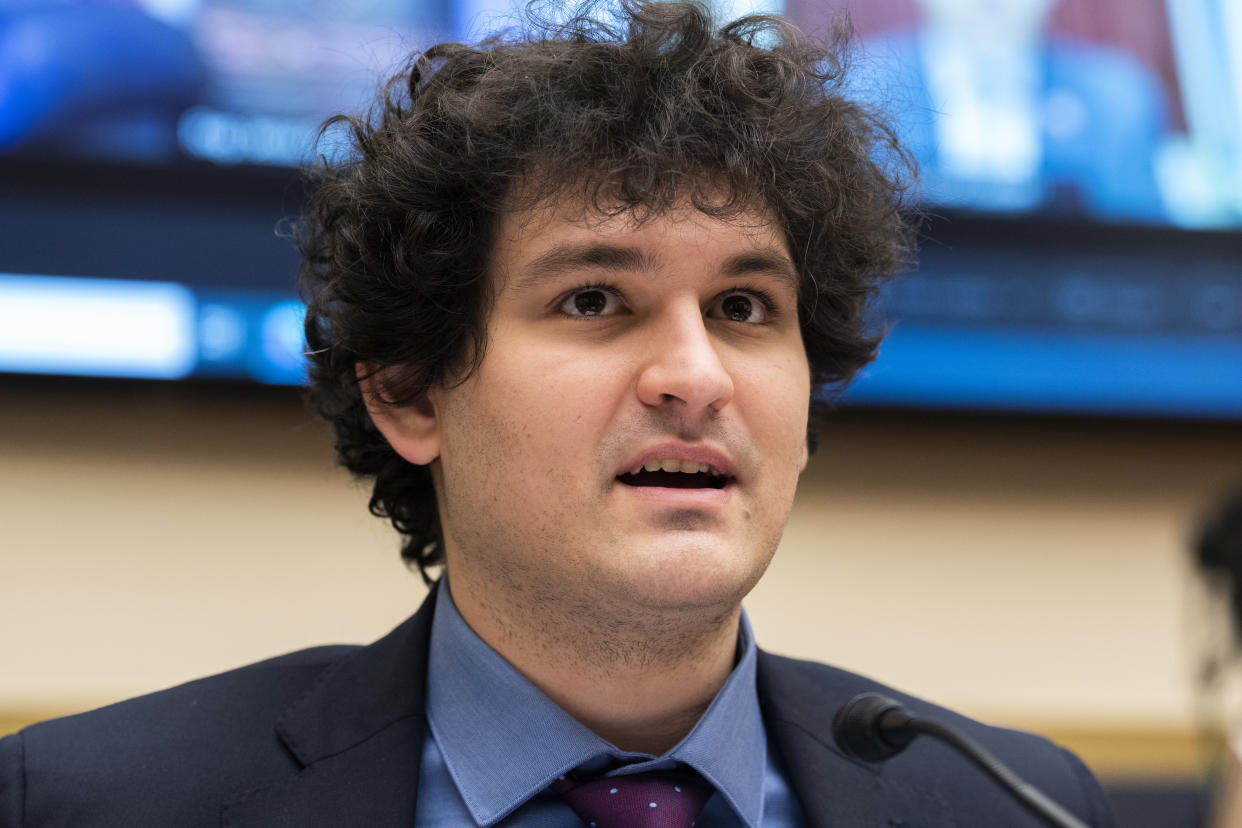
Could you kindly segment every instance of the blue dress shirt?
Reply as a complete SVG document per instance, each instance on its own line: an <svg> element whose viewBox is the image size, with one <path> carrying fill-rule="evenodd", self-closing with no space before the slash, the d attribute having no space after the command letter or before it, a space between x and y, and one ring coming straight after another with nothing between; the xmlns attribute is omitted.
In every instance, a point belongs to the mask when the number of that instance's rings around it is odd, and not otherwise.
<svg viewBox="0 0 1242 828"><path fill-rule="evenodd" d="M806 823L767 739L759 707L755 681L756 647L745 612L739 627L737 664L702 718L682 741L660 757L620 750L576 721L520 674L472 631L453 603L446 578L440 582L430 641L426 713L428 724L419 775L417 825L439 828L582 828L582 824L560 797L546 790L557 777L575 768L589 775L611 767L608 776L689 764L716 788L697 822L697 828L800 828Z"/></svg>

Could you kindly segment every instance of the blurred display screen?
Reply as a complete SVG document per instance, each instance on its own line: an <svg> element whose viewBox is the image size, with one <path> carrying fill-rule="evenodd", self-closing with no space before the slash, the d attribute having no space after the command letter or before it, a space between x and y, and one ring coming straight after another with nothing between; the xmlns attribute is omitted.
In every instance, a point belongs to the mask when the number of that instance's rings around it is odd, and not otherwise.
<svg viewBox="0 0 1242 828"><path fill-rule="evenodd" d="M812 32L822 29L835 12L847 7L862 44L851 73L856 93L892 112L901 138L920 163L926 202L988 212L1084 215L1100 220L1200 227L1237 227L1242 219L1242 2L1236 0L787 0L786 14Z"/></svg>
<svg viewBox="0 0 1242 828"><path fill-rule="evenodd" d="M892 112L900 134L921 165L924 197L930 203L983 211L1069 213L1113 221L1216 227L1242 226L1242 4L1236 0L777 0L765 3L719 4L721 17L756 8L783 12L813 34L824 34L843 10L850 14L861 45L850 68L854 93ZM217 163L295 165L308 159L319 123L334 113L363 110L385 78L414 51L444 39L474 39L505 20L511 0L6 0L0 0L0 152L168 163L191 158Z"/></svg>
<svg viewBox="0 0 1242 828"><path fill-rule="evenodd" d="M1115 332L967 327L916 321L895 326L883 343L880 358L863 372L838 403L887 407L1242 420L1242 339L1173 332L1139 337ZM267 384L296 385L304 381L303 305L285 296L243 291L190 290L180 284L0 274L0 372L151 379L246 379Z"/></svg>
<svg viewBox="0 0 1242 828"><path fill-rule="evenodd" d="M178 283L0 274L0 371L16 373L175 380L191 378L249 379L269 384L301 384L305 376L303 321L305 310L301 303L284 295L234 290L194 290Z"/></svg>
<svg viewBox="0 0 1242 828"><path fill-rule="evenodd" d="M879 314L891 331L879 358L847 393L844 401L887 406L1242 418L1242 0L737 0L715 4L721 19L754 10L783 12L814 36L826 36L844 11L858 35L847 72L852 95L885 109L920 168L920 192L931 213L953 216L924 246L918 268L883 295ZM514 0L0 0L0 372L158 378L216 377L293 384L303 379L301 307L292 295L297 255L280 221L298 209L284 191L294 168L310 159L319 125L331 114L364 111L381 83L415 51L445 39L474 41L508 20Z"/></svg>
<svg viewBox="0 0 1242 828"><path fill-rule="evenodd" d="M0 3L0 151L162 163L196 159L220 163L296 164L308 158L317 126L333 113L361 110L374 95L381 77L392 73L412 51L450 35L453 23L449 0L289 0L10 0Z"/></svg>

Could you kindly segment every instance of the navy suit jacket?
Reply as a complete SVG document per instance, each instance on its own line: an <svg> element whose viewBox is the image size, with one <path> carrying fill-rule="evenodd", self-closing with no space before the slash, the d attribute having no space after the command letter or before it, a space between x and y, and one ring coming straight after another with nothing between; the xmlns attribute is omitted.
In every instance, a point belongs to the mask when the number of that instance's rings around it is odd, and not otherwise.
<svg viewBox="0 0 1242 828"><path fill-rule="evenodd" d="M367 647L332 646L298 652L79 715L37 724L0 741L0 828L70 826L74 828L164 826L292 827L349 826L408 828L416 825L417 782L425 732L424 689L434 590L421 610L387 636ZM1073 755L1033 735L985 726L841 670L759 652L758 687L765 724L782 757L790 783L812 828L953 828L1039 825L965 760L925 738L885 765L871 765L843 757L831 738L831 720L838 707L860 692L877 689L974 737L1032 783L1093 826L1113 825L1096 780Z"/></svg>

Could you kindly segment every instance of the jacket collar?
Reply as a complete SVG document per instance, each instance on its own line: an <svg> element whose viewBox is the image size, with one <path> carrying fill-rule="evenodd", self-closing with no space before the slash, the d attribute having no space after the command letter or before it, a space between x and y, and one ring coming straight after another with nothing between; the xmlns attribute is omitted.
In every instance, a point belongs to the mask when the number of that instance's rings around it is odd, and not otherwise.
<svg viewBox="0 0 1242 828"><path fill-rule="evenodd" d="M293 779L240 794L224 805L223 826L330 826L351 824L407 827L414 824L420 762L425 730L425 683L429 638L437 591L434 587L416 614L374 644L354 651L325 672L276 722L276 735L302 768Z"/></svg>
<svg viewBox="0 0 1242 828"><path fill-rule="evenodd" d="M907 785L883 772L882 767L846 757L836 745L831 734L833 717L839 708L859 693L884 688L859 676L822 665L775 656L760 650L758 666L758 692L767 732L780 753L786 776L801 806L809 828L843 828L860 825L889 825L907 828L947 828L956 824L943 801L931 791Z"/></svg>
<svg viewBox="0 0 1242 828"><path fill-rule="evenodd" d="M222 825L232 828L358 824L406 828L414 824L420 761L425 734L425 684L431 625L437 592L435 587L417 613L378 642L355 651L327 670L277 721L276 735L302 769L291 779L241 793L225 804ZM831 722L836 710L858 693L878 687L864 679L835 669L775 656L758 651L758 693L766 727L783 760L786 774L811 828L838 828L867 824L888 824L919 828L944 828L953 824L946 805L931 792L911 787L885 776L878 767L844 757L831 740Z"/></svg>

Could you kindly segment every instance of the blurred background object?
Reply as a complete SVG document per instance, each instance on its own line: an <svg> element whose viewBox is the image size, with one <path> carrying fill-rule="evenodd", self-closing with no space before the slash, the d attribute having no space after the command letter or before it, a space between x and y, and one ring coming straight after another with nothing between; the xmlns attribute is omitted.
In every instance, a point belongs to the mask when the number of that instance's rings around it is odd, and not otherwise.
<svg viewBox="0 0 1242 828"><path fill-rule="evenodd" d="M1211 646L1204 647L1200 675L1206 719L1233 722L1221 740L1218 765L1214 770L1214 803L1210 825L1214 828L1228 828L1242 824L1242 700L1237 695L1237 670L1242 653L1242 487L1238 489L1215 505L1201 526L1193 548L1194 557L1205 579L1211 601L1217 605L1216 617L1205 624L1209 629L1212 620L1223 621L1226 632L1222 635L1205 637Z"/></svg>
<svg viewBox="0 0 1242 828"><path fill-rule="evenodd" d="M1184 628L1197 577L1185 554L1185 530L1242 468L1242 0L741 0L716 4L723 19L751 10L784 12L814 35L848 10L860 40L849 70L853 92L887 109L924 170L920 199L928 215L918 267L877 298L877 322L891 330L878 359L848 392L805 477L780 556L748 604L765 646L866 671L982 717L1043 731L1079 750L1109 782L1125 826L1192 827L1206 818L1205 778L1233 710L1201 715L1201 683ZM510 0L0 0L0 659L0 729L109 701L304 645L378 637L415 605L423 587L400 570L393 536L366 513L365 493L333 467L328 436L299 407L303 346L290 221L301 208L297 166L311 160L317 126L328 114L364 109L380 82L414 50L446 38L470 40L512 19ZM319 150L340 150L330 133Z"/></svg>
<svg viewBox="0 0 1242 828"><path fill-rule="evenodd" d="M1053 0L918 0L920 24L877 33L864 42L877 77L860 79L874 101L898 97L901 137L920 160L927 197L935 203L1006 212L1049 210L1090 213L1115 220L1162 221L1167 217L1155 179L1155 154L1169 132L1166 97L1153 69L1128 51L1050 30L1048 20L1056 5ZM1157 26L1148 38L1158 59L1169 52L1163 27ZM1148 3L1148 24L1158 21L1158 5Z"/></svg>
<svg viewBox="0 0 1242 828"><path fill-rule="evenodd" d="M1242 418L1242 204L1242 15L1237 0L1008 0L791 0L721 6L724 16L753 9L783 11L812 33L823 33L843 10L851 13L861 40L850 73L852 92L894 112L898 132L922 165L922 201L932 215L919 268L877 302L877 320L893 329L879 360L846 396L854 404L976 410L1128 414L1237 420ZM511 21L509 0L341 3L328 0L152 0L148 2L27 0L0 5L0 309L0 371L176 378L226 378L296 385L302 369L291 275L297 263L283 218L298 213L294 167L311 159L317 126L331 113L364 109L382 77L417 48L446 37L470 37ZM176 360L133 359L137 329L185 343ZM78 316L56 310L79 290L78 308L119 290L87 337ZM336 144L330 133L318 147L331 155Z"/></svg>

